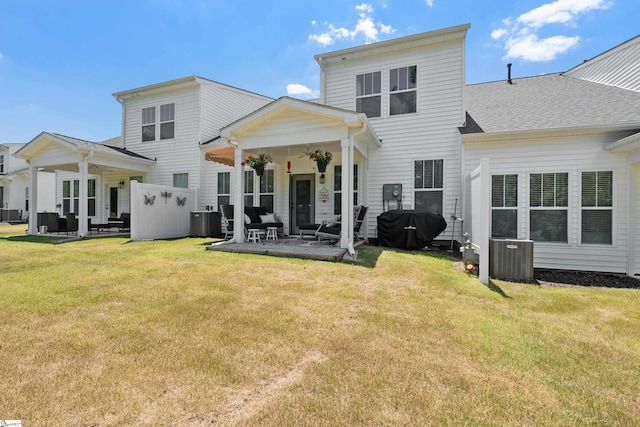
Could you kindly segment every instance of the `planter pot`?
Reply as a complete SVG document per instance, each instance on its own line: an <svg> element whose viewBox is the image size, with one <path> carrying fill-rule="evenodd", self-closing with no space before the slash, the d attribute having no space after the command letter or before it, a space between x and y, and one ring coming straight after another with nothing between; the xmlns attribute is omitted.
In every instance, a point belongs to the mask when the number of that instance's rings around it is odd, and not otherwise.
<svg viewBox="0 0 640 427"><path fill-rule="evenodd" d="M326 172L327 164L328 163L317 163L318 171L322 173Z"/></svg>
<svg viewBox="0 0 640 427"><path fill-rule="evenodd" d="M255 168L254 169L257 176L263 176L264 172L264 167L261 168L257 167Z"/></svg>

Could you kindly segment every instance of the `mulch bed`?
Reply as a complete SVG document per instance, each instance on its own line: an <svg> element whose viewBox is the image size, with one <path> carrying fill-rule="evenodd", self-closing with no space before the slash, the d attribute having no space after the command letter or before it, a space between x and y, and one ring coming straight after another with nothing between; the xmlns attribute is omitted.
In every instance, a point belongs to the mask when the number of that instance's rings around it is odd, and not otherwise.
<svg viewBox="0 0 640 427"><path fill-rule="evenodd" d="M633 277L619 274L590 272L539 269L535 269L534 274L535 278L539 284L551 286L564 286L568 285L587 286L618 288L629 288L640 289L640 278Z"/></svg>

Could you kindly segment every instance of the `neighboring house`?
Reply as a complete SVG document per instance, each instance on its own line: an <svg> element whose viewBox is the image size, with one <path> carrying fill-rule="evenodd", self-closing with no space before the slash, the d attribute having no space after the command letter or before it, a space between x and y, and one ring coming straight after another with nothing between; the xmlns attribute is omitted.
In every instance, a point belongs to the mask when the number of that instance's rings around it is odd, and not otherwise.
<svg viewBox="0 0 640 427"><path fill-rule="evenodd" d="M0 144L0 211L0 220L22 220L29 217L29 190L30 174L27 162L12 156L26 144ZM55 186L55 174L50 170L38 169L37 174L40 190L37 197L41 200L43 209L50 211L55 211L55 200L53 190Z"/></svg>
<svg viewBox="0 0 640 427"><path fill-rule="evenodd" d="M492 182L491 235L497 237L531 239L535 242L534 267L640 274L640 36L564 73L514 79L468 86L465 93L467 116L466 126L461 128L465 175L475 169L483 158L489 158Z"/></svg>
<svg viewBox="0 0 640 427"><path fill-rule="evenodd" d="M320 98L311 102L285 97L276 100L198 77L188 77L113 94L122 105L122 137L98 144L43 132L16 154L36 166L58 170L57 201L64 211L79 212L80 219L112 217L129 210L129 181L133 179L147 183L198 190L198 208L217 211L222 204L234 204L236 218L243 218L244 206L265 206L281 218L286 233L296 234L301 223L318 223L361 204L369 207L363 237L377 238L376 217L385 210L401 208L441 213L450 225L437 239L462 241L463 227L454 227L454 218L470 212L465 178L487 157L491 172L492 188L491 235L535 240L535 267L640 273L640 191L638 187L640 154L640 53L640 38L635 38L565 73L465 86L465 37L471 25L467 24L314 56L320 68ZM273 160L262 176L243 164L248 155L269 154ZM330 151L333 157L325 173L307 155L314 150ZM343 232L339 245L352 250L354 235ZM235 241L244 241L243 221L235 221ZM352 215L342 215L342 230L352 229ZM386 191L389 187L399 191L396 196Z"/></svg>

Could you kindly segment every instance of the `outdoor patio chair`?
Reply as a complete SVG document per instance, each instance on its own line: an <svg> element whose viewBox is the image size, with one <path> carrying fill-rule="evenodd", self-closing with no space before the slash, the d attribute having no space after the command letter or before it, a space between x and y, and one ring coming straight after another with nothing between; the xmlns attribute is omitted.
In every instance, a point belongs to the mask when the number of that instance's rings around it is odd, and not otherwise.
<svg viewBox="0 0 640 427"><path fill-rule="evenodd" d="M221 205L220 208L223 229L224 235L224 240L228 240L233 237L234 219L233 220L234 214L234 205Z"/></svg>
<svg viewBox="0 0 640 427"><path fill-rule="evenodd" d="M323 223L316 233L316 237L320 240L324 239L339 240L341 231L341 222L336 222L330 223ZM354 207L354 236L356 240L360 238L360 230L368 209L368 207L359 205Z"/></svg>

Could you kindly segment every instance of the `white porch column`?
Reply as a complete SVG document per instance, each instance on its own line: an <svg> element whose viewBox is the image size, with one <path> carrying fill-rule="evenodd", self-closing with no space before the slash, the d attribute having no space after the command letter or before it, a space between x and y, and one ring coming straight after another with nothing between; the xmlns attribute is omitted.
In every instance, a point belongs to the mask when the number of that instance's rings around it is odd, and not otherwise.
<svg viewBox="0 0 640 427"><path fill-rule="evenodd" d="M88 188L88 164L86 159L83 159L83 161L78 163L79 173L79 203L78 222L78 229L77 233L79 237L83 237L87 235L88 223L88 204L87 200Z"/></svg>
<svg viewBox="0 0 640 427"><path fill-rule="evenodd" d="M353 218L353 144L351 144L351 139L341 139L342 159L342 177L341 186L342 190L341 201L341 233L340 248L348 249L353 243L353 227L354 223Z"/></svg>
<svg viewBox="0 0 640 427"><path fill-rule="evenodd" d="M30 235L34 235L38 234L37 225L38 199L37 198L38 188L37 190L38 178L38 167L29 166L30 181L29 194L29 210L28 233Z"/></svg>
<svg viewBox="0 0 640 427"><path fill-rule="evenodd" d="M243 181L244 177L244 168L243 164L244 158L244 152L237 144L235 148L234 169L234 182L232 202L234 206L234 240L238 243L242 243L245 241L244 228L244 199L243 195L244 189Z"/></svg>

